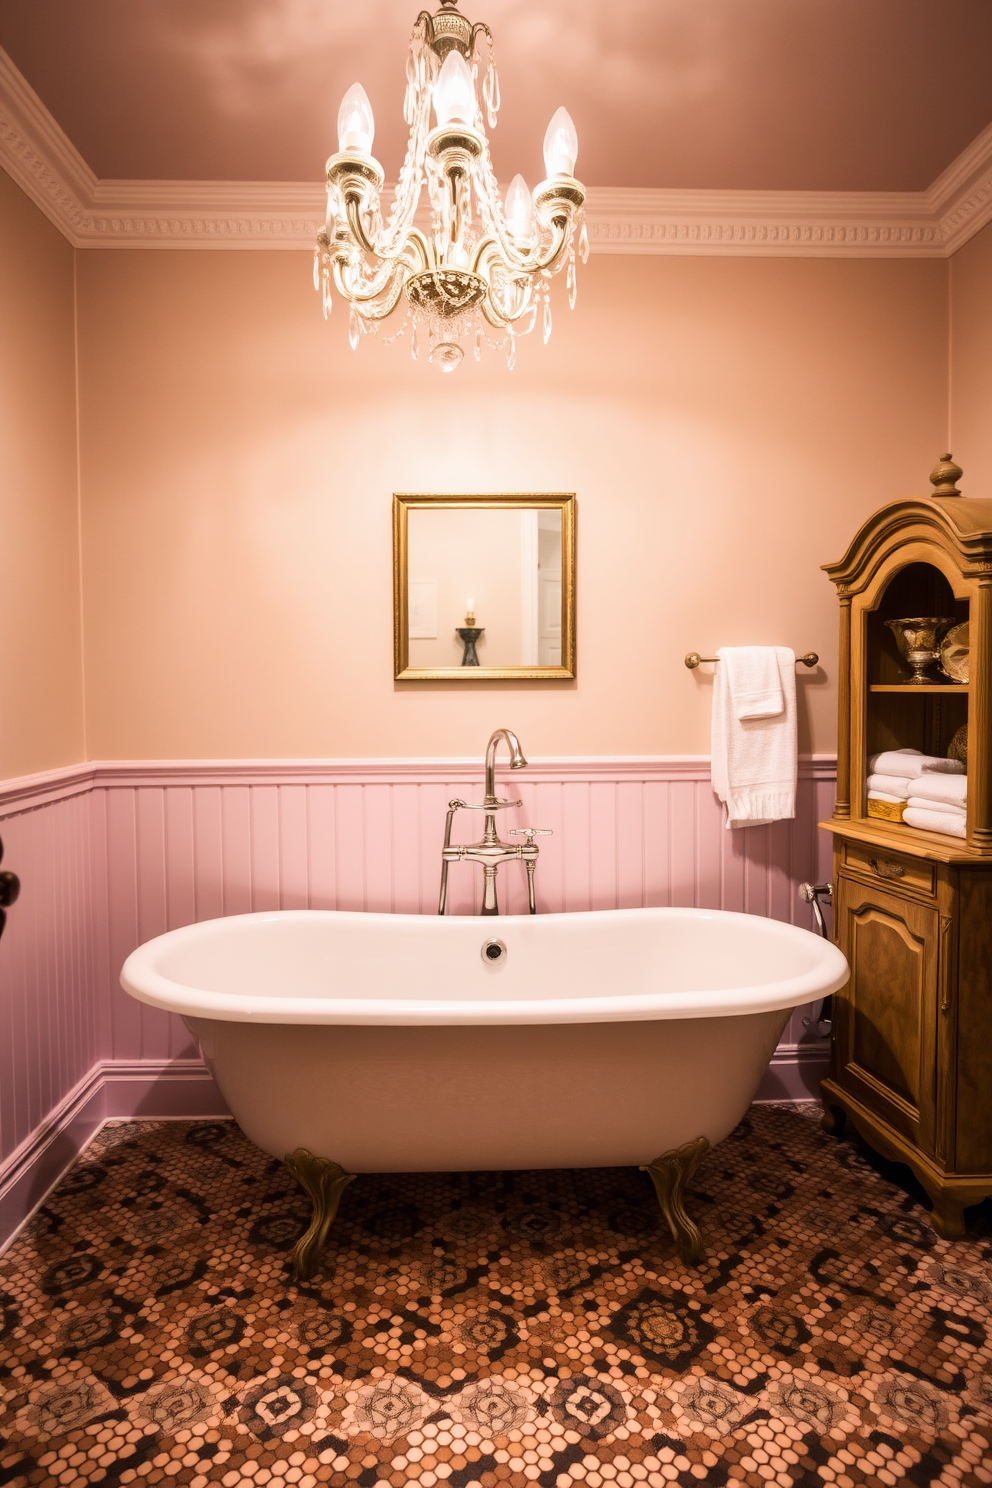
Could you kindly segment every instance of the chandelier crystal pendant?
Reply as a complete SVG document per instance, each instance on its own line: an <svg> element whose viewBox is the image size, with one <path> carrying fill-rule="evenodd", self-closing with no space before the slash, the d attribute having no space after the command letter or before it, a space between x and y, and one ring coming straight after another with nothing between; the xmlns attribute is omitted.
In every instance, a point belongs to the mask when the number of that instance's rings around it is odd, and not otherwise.
<svg viewBox="0 0 992 1488"><path fill-rule="evenodd" d="M540 318L545 343L551 334L550 280L565 267L569 305L574 307L576 292L576 247L584 263L589 253L583 210L585 190L574 174L578 145L574 126L564 107L554 114L544 139L545 178L532 193L519 173L511 181L504 204L493 169L482 112L493 129L500 101L491 31L484 23L471 24L457 9L457 0L444 0L435 15L423 10L415 21L408 57L404 117L410 129L408 147L388 215L384 220L381 199L385 172L372 155L374 120L367 94L357 82L346 92L338 116L339 150L326 162L327 212L324 228L317 236L313 278L327 319L332 305L332 285L350 308L349 340L353 349L399 308L407 312L395 335L410 331L413 358L425 343L429 360L450 372L459 365L468 346L479 360L483 343L505 350L509 367L514 366L517 337L529 333ZM429 231L414 224L424 186L429 204Z"/></svg>

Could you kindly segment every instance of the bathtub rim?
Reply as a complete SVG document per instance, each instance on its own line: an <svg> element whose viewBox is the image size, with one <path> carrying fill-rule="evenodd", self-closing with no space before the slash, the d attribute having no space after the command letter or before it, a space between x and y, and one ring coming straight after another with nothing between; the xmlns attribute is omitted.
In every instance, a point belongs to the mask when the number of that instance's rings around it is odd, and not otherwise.
<svg viewBox="0 0 992 1488"><path fill-rule="evenodd" d="M816 945L819 953L811 971L795 977L749 987L675 993L591 996L531 1000L445 1000L270 997L209 991L178 983L160 974L153 962L164 946L207 938L217 923L311 920L316 916L337 920L448 924L438 917L328 910L275 910L217 917L169 931L142 944L127 957L120 974L120 984L136 1001L186 1017L251 1024L292 1024L360 1026L442 1026L577 1023L603 1023L734 1016L803 1006L843 988L849 977L848 961L834 944L808 930L766 917L733 911L668 906L609 910L595 910L539 916L541 920L590 922L606 917L641 917L646 914L690 920L729 919L763 924L769 937ZM453 916L458 925L473 924L488 936L515 923L535 924L531 916Z"/></svg>

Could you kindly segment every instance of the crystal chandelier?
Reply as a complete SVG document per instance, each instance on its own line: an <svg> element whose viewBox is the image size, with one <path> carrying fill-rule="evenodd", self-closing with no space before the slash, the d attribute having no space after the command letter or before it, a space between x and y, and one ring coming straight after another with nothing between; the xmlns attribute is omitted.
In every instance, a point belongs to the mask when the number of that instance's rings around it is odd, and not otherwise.
<svg viewBox="0 0 992 1488"><path fill-rule="evenodd" d="M327 212L324 230L318 233L313 275L327 319L332 306L332 284L350 307L349 340L354 350L363 334L373 334L399 308L406 313L392 340L409 330L414 359L425 344L430 361L451 372L470 346L478 361L484 342L506 352L509 367L514 366L517 338L531 331L540 316L545 343L551 334L550 280L565 267L569 304L574 307L576 292L576 245L584 263L589 245L583 213L584 188L574 176L578 137L567 111L557 109L543 142L547 178L531 192L518 173L502 200L492 165L482 114L494 128L500 102L491 31L484 23L471 24L456 8L457 0L441 0L442 9L433 15L423 10L415 21L407 64L404 116L410 130L407 152L386 219L381 205L384 171L371 154L375 123L367 95L357 82L345 94L338 116L339 151L326 162ZM430 226L424 231L415 221L423 186L427 186ZM480 102L476 86L484 65Z"/></svg>

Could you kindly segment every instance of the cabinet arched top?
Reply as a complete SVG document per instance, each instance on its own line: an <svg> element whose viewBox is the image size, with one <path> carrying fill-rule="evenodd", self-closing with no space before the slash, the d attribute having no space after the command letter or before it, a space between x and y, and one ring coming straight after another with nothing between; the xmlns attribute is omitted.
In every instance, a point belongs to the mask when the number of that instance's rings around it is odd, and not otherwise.
<svg viewBox="0 0 992 1488"><path fill-rule="evenodd" d="M874 609L884 602L888 590L906 568L930 568L943 577L956 600L969 600L971 593L971 582L956 559L939 544L909 539L905 542L893 545L881 553L862 583L852 587L850 591L859 604L869 609Z"/></svg>
<svg viewBox="0 0 992 1488"><path fill-rule="evenodd" d="M992 500L957 497L944 497L925 500L896 502L880 509L864 523L840 560L822 567L843 594L861 593L870 586L879 570L898 549L901 553L909 545L917 550L915 561L926 561L922 549L929 548L943 555L964 578L992 578Z"/></svg>

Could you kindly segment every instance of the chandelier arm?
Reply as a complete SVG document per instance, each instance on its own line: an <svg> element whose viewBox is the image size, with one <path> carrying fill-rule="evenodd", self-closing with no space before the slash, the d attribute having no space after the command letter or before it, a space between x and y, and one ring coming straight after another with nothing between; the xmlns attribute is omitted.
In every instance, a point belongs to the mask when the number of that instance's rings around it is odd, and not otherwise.
<svg viewBox="0 0 992 1488"><path fill-rule="evenodd" d="M553 242L546 256L527 265L528 272L535 274L540 273L552 268L559 260L568 242L569 235L567 218L557 218L552 221Z"/></svg>
<svg viewBox="0 0 992 1488"><path fill-rule="evenodd" d="M514 249L509 250L494 233L482 239L476 247L472 264L473 272L480 272L488 259L495 254L502 255L504 263L516 272L532 276L552 268L558 261L568 242L568 229L566 220L557 219L553 224L553 241L545 257L540 259L525 258Z"/></svg>
<svg viewBox="0 0 992 1488"><path fill-rule="evenodd" d="M409 230L403 251L404 255L409 248L414 248L419 256L421 268L425 271L430 271L435 266L433 253L430 243L420 229L414 227ZM410 266L416 268L415 264Z"/></svg>
<svg viewBox="0 0 992 1488"><path fill-rule="evenodd" d="M396 272L387 287L386 297L381 308L374 306L367 308L356 307L360 316L366 321L381 321L387 318L395 309L403 288L404 278L402 274Z"/></svg>
<svg viewBox="0 0 992 1488"><path fill-rule="evenodd" d="M564 215L553 217L550 225L553 235L551 245L544 257L537 259L526 258L519 252L508 231L500 207L499 187L493 170L488 148L486 148L479 166L483 189L479 193L481 202L488 198L490 235L496 242L505 261L522 272L536 274L553 267L558 261L567 245L570 234L568 217Z"/></svg>
<svg viewBox="0 0 992 1488"><path fill-rule="evenodd" d="M519 310L509 315L504 314L489 294L481 303L482 314L496 330L513 332L513 327L533 309L533 304L523 303Z"/></svg>
<svg viewBox="0 0 992 1488"><path fill-rule="evenodd" d="M347 258L343 255L339 255L334 259L332 269L335 285L344 300L358 307L373 302L386 292L401 266L397 261L384 265L383 272L367 286L361 289L350 288L344 277L344 271L348 264Z"/></svg>
<svg viewBox="0 0 992 1488"><path fill-rule="evenodd" d="M475 59L479 55L476 44L479 36L485 35L491 51L494 45L491 29L485 22L477 22L472 26L469 45L469 52L470 58Z"/></svg>
<svg viewBox="0 0 992 1488"><path fill-rule="evenodd" d="M353 191L345 191L345 203L348 225L357 243L368 253L375 253L374 245L368 236L361 221L361 198L359 194Z"/></svg>
<svg viewBox="0 0 992 1488"><path fill-rule="evenodd" d="M480 240L475 249L472 261L472 271L477 274L481 272L486 262L494 252L500 251L500 245L495 237L491 235Z"/></svg>
<svg viewBox="0 0 992 1488"><path fill-rule="evenodd" d="M418 28L423 26L423 39L428 46L433 46L435 38L432 14L426 10L422 10L416 18L411 35L411 42L416 35Z"/></svg>
<svg viewBox="0 0 992 1488"><path fill-rule="evenodd" d="M500 331L505 331L511 322L501 314L491 296L487 294L481 303L482 313L491 326Z"/></svg>
<svg viewBox="0 0 992 1488"><path fill-rule="evenodd" d="M482 303L483 312L492 325L501 329L513 326L534 308L533 301L530 296L530 285L523 290L515 283L514 288L518 298L517 307L510 311L503 310L496 299L490 282L488 293Z"/></svg>

